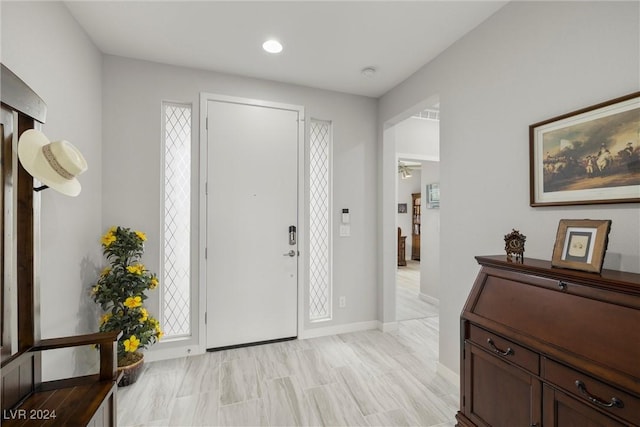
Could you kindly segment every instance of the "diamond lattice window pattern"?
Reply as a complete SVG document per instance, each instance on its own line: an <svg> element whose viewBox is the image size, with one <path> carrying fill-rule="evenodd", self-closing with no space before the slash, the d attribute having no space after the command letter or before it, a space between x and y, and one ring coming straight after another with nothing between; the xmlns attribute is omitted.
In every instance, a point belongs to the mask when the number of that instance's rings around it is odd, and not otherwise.
<svg viewBox="0 0 640 427"><path fill-rule="evenodd" d="M191 105L164 103L165 116L164 155L164 261L162 326L166 337L175 337L191 335L190 317L190 233L191 199L190 195L191 183Z"/></svg>
<svg viewBox="0 0 640 427"><path fill-rule="evenodd" d="M309 238L310 244L309 275L310 290L309 311L310 320L314 321L331 319L331 228L330 215L331 205L330 201L331 177L331 122L312 120L310 124L310 145L309 149L310 163L310 192L309 196L310 228Z"/></svg>

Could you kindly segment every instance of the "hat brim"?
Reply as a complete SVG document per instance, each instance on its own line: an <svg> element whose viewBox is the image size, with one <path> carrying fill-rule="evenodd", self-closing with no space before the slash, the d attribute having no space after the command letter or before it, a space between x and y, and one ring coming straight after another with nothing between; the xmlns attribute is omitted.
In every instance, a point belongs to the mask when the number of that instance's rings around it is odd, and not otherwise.
<svg viewBox="0 0 640 427"><path fill-rule="evenodd" d="M18 144L18 156L21 163L26 171L45 185L63 194L74 197L80 193L81 189L81 185L77 178L66 179L59 175L51 166L44 156L42 151L42 147L50 143L47 137L40 131L33 129L29 129L20 136Z"/></svg>

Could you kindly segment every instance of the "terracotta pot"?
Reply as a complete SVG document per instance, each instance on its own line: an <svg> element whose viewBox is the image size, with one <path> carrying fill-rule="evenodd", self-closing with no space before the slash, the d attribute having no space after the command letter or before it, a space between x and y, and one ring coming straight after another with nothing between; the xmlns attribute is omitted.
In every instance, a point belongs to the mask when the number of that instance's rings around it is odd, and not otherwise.
<svg viewBox="0 0 640 427"><path fill-rule="evenodd" d="M141 373L142 373L144 361L144 356L136 362L132 364L126 366L118 367L117 371L119 376L122 372L122 376L118 384L119 387L123 387L128 386L136 382Z"/></svg>

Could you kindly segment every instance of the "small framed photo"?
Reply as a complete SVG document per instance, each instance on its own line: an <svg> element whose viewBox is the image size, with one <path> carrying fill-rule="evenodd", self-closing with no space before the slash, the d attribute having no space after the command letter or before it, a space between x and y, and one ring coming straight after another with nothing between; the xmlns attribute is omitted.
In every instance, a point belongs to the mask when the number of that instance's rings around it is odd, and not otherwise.
<svg viewBox="0 0 640 427"><path fill-rule="evenodd" d="M426 208L431 209L439 208L440 200L440 196L439 183L427 184L426 189L427 201Z"/></svg>
<svg viewBox="0 0 640 427"><path fill-rule="evenodd" d="M407 203L399 203L398 206L398 213L407 213Z"/></svg>
<svg viewBox="0 0 640 427"><path fill-rule="evenodd" d="M608 236L611 225L611 220L576 220L562 219L559 223L556 239L553 251L552 266L590 272L600 273L601 271L608 242Z"/></svg>

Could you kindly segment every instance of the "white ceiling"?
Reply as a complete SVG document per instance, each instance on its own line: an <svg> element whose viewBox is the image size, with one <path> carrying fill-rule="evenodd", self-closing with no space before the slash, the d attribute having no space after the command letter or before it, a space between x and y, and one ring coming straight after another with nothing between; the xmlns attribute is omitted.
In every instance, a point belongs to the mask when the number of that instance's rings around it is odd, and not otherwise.
<svg viewBox="0 0 640 427"><path fill-rule="evenodd" d="M379 97L405 79L503 6L508 1L448 1L120 1L69 1L65 3L72 14L103 53L175 65L222 72L368 96ZM262 42L271 37L280 40L284 47L283 53L275 55L268 54L261 49ZM376 75L368 78L361 74L362 69L370 66L377 68Z"/></svg>

